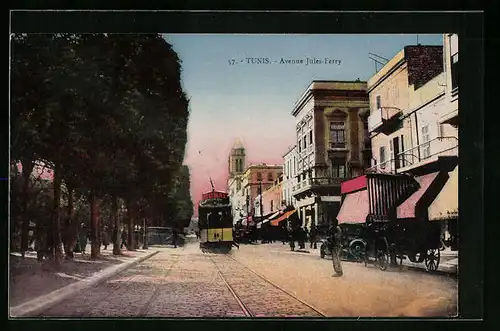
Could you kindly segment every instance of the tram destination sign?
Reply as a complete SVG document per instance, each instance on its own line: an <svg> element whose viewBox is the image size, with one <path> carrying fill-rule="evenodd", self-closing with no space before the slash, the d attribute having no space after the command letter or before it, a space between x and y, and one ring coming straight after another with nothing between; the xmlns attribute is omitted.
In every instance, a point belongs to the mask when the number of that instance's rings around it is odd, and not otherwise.
<svg viewBox="0 0 500 331"><path fill-rule="evenodd" d="M215 199L224 199L228 198L228 194L226 192L216 191L213 191L209 192L202 194L202 200Z"/></svg>

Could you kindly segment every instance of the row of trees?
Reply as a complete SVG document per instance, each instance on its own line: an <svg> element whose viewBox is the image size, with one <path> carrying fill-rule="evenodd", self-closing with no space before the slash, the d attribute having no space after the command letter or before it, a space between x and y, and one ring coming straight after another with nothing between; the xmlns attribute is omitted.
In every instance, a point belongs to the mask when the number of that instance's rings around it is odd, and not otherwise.
<svg viewBox="0 0 500 331"><path fill-rule="evenodd" d="M133 225L139 219L146 219L149 224L159 224L176 218L180 212L191 213L185 209L190 202L182 188L189 182L189 170L182 166L187 139L188 101L182 89L180 79L181 67L179 58L170 45L159 34L125 35L101 34L17 34L11 36L11 162L15 173L19 163L22 167L18 192L10 197L16 207L11 209L13 239L19 238L19 249L23 254L27 249L31 204L35 203L32 174L36 163L53 170L50 216L47 223L38 227L37 235L57 262L61 259L63 241L67 257L72 257L71 246L76 240L75 229L79 222L75 215L75 201L84 201L89 207L91 246L91 257L97 257L100 252L100 237L99 210L108 205L115 233L114 254L120 254L120 220L118 216L121 205L126 208L129 242L133 249ZM61 212L61 191L66 191L67 212ZM183 196L184 206L175 203L178 196Z"/></svg>

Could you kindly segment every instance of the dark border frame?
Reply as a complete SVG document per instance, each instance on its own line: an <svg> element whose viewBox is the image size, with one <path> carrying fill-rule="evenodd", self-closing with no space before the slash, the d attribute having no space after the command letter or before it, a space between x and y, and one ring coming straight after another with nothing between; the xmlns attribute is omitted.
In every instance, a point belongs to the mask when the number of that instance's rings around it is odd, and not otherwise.
<svg viewBox="0 0 500 331"><path fill-rule="evenodd" d="M157 12L131 11L10 11L10 32L117 32L208 33L320 33L336 34L433 33L458 32L460 40L461 73L460 80L460 155L460 189L459 198L461 209L459 220L460 235L459 318L479 320L484 317L483 293L484 269L483 229L484 211L483 203L484 131L484 39L484 16L482 12L292 12L239 11L235 12L209 11L179 11ZM344 326L347 319L325 319L321 321L267 320L258 323L271 327L288 327L304 329L330 326L337 328ZM423 319L366 319L358 319L364 327L370 328L390 320L396 323L383 324L384 329L395 328L400 329L404 322L405 328L420 324ZM109 329L118 328L118 324L122 325L121 329L133 329L151 325L152 320L145 321L121 319L98 321ZM165 327L181 326L177 323L182 321L182 327L199 327L201 322L208 326L221 327L220 320L191 321L187 320L165 321L155 318ZM252 322L231 321L223 320L224 327L251 328L258 326ZM92 328L96 321L80 324L76 321L70 321L71 329ZM431 320L431 324L446 327L441 321ZM46 322L47 327L59 325L59 321ZM21 321L11 321L12 325L21 326ZM36 327L35 320L31 327Z"/></svg>

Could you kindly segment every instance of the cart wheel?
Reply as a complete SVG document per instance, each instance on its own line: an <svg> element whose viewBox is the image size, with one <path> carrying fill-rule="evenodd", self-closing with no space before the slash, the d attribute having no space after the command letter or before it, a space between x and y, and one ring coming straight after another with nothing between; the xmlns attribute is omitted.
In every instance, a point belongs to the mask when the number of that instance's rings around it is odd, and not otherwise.
<svg viewBox="0 0 500 331"><path fill-rule="evenodd" d="M435 271L437 270L439 265L440 259L440 250L437 248L433 249L428 249L427 252L425 259L425 263L426 269L428 272Z"/></svg>
<svg viewBox="0 0 500 331"><path fill-rule="evenodd" d="M383 238L383 241L384 247L377 249L376 254L376 260L379 266L380 270L385 271L387 268L390 262L389 246L386 238Z"/></svg>
<svg viewBox="0 0 500 331"><path fill-rule="evenodd" d="M364 241L359 239L354 239L349 245L349 254L356 260L354 261L360 262L363 260L363 256L365 251L366 245Z"/></svg>
<svg viewBox="0 0 500 331"><path fill-rule="evenodd" d="M377 253L376 260L379 266L380 270L385 271L387 268L388 267L390 258L388 253L383 251L384 250L378 250Z"/></svg>

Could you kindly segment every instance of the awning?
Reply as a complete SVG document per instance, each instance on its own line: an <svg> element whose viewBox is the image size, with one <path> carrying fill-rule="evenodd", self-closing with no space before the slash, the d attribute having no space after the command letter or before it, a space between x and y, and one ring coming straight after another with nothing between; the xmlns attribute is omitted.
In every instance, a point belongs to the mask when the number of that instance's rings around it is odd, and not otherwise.
<svg viewBox="0 0 500 331"><path fill-rule="evenodd" d="M264 224L270 221L276 217L280 214L280 211L277 212L273 214L269 217L267 218L263 221L260 223Z"/></svg>
<svg viewBox="0 0 500 331"><path fill-rule="evenodd" d="M416 208L417 204L427 192L431 186L436 180L440 172L432 173L417 177L416 179L420 186L420 188L415 192L406 200L402 204L397 207L397 218L412 218L416 217Z"/></svg>
<svg viewBox="0 0 500 331"><path fill-rule="evenodd" d="M274 226L279 226L279 223L284 220L288 218L291 215L296 212L295 208L294 210L286 212L284 214L277 218L271 221L271 225Z"/></svg>
<svg viewBox="0 0 500 331"><path fill-rule="evenodd" d="M368 191L365 189L359 191L348 194L345 197L337 217L339 224L348 223L365 223L367 217L369 213L369 204Z"/></svg>
<svg viewBox="0 0 500 331"><path fill-rule="evenodd" d="M458 166L456 166L454 170L449 173L449 178L441 191L437 196L429 207L428 212L429 220L438 220L449 219L458 217Z"/></svg>

